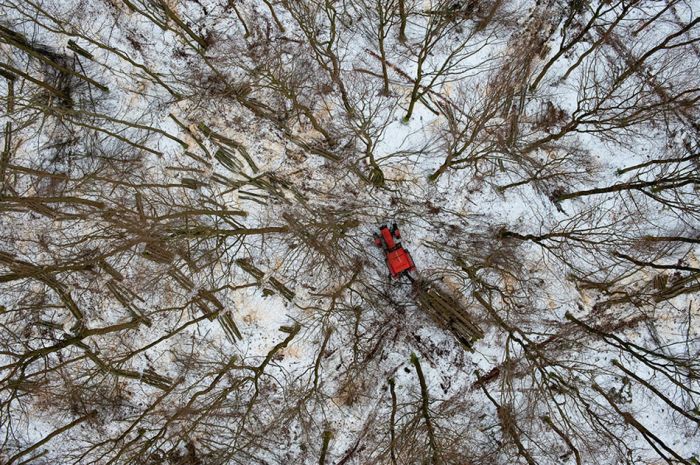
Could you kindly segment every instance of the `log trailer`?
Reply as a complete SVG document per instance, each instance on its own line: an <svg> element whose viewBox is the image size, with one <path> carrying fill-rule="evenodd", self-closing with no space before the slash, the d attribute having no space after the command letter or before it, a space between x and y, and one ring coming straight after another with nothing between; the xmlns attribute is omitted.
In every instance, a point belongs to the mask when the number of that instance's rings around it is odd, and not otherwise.
<svg viewBox="0 0 700 465"><path fill-rule="evenodd" d="M390 225L386 224L379 225L379 231L374 233L374 244L384 250L385 259L391 278L396 279L405 276L411 281L413 289L412 296L417 306L424 312L439 326L449 330L462 345L468 350L473 350L473 344L484 336L483 331L473 322L468 313L458 300L452 296L435 280L422 279L417 273L415 264L410 254L400 243L401 234L395 222Z"/></svg>

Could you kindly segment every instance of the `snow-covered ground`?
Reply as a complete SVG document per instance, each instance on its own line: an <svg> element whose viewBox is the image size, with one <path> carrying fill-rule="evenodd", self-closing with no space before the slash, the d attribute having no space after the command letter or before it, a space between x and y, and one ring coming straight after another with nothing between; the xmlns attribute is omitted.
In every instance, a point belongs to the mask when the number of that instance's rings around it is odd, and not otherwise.
<svg viewBox="0 0 700 465"><path fill-rule="evenodd" d="M0 0L0 88L4 147L0 171L0 464L541 464L700 464L700 337L699 112L700 21L697 1L363 0L98 0ZM392 280L371 234L386 220L397 220L422 280L434 282L485 335L468 349L446 325L434 320L416 304L416 290L407 278Z"/></svg>

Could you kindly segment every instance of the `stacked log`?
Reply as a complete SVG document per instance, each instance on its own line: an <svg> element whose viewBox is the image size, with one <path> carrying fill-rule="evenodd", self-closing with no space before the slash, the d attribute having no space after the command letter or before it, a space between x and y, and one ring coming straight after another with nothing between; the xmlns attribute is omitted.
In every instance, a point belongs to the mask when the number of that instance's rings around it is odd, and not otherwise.
<svg viewBox="0 0 700 465"><path fill-rule="evenodd" d="M460 302L435 283L425 280L415 281L416 302L419 308L423 311L439 326L450 331L467 350L473 351L473 344L484 336L483 332L472 320Z"/></svg>

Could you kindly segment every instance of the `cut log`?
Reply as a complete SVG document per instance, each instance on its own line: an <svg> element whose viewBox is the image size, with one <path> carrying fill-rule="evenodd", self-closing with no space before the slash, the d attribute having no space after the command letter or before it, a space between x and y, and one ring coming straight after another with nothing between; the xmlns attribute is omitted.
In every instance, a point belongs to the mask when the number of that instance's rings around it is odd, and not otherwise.
<svg viewBox="0 0 700 465"><path fill-rule="evenodd" d="M484 336L483 332L472 320L468 313L456 298L452 296L434 282L426 280L417 280L415 284L416 294L415 300L418 307L428 315L433 321L441 327L449 330L466 349L473 351L473 344Z"/></svg>

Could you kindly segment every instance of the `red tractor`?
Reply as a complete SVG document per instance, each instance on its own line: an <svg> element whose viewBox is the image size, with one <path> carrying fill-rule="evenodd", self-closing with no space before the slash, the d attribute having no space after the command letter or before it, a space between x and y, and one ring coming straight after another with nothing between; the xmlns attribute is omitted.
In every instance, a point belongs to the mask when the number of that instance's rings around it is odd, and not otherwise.
<svg viewBox="0 0 700 465"><path fill-rule="evenodd" d="M386 258L386 262L392 278L397 278L404 274L412 280L412 278L408 273L415 270L416 268L412 258L408 251L404 249L400 242L400 232L395 222L390 226L384 225L380 226L379 233L374 233L374 241L377 246L383 248Z"/></svg>

